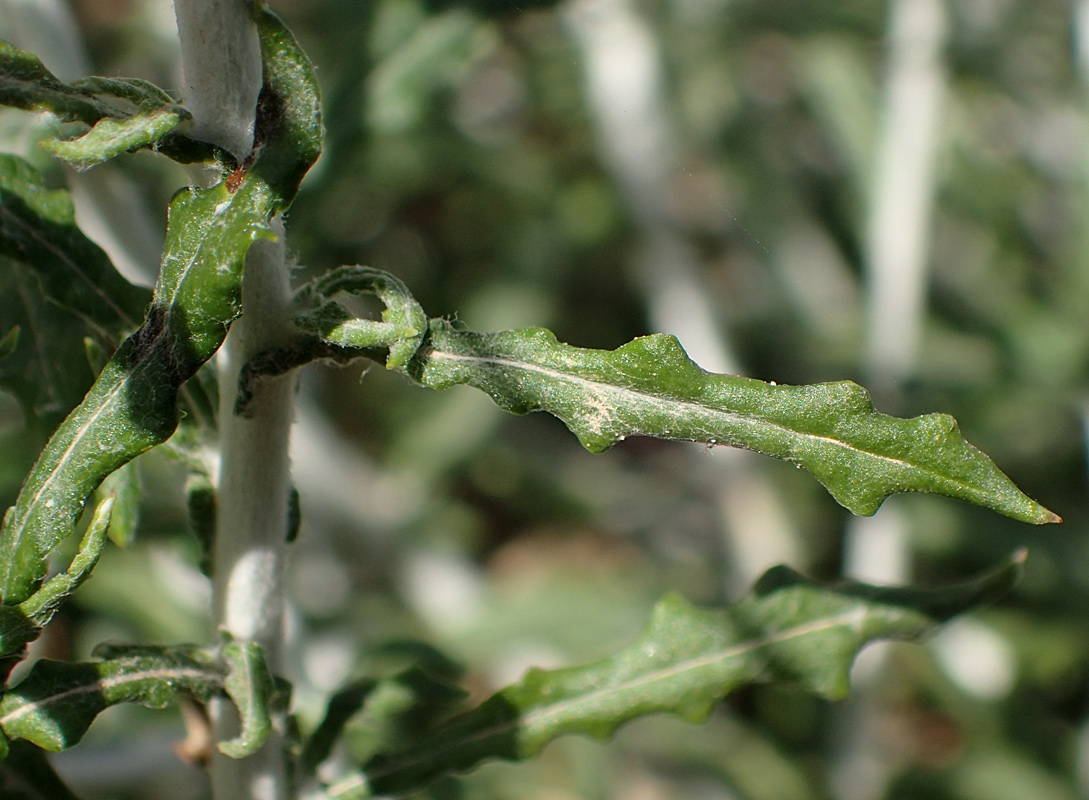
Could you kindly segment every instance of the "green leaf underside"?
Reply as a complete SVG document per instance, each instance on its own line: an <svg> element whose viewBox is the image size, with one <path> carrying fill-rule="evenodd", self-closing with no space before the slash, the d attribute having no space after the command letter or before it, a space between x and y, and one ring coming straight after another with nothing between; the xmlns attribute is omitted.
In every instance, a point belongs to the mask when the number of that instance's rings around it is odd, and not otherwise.
<svg viewBox="0 0 1089 800"><path fill-rule="evenodd" d="M181 692L204 701L223 689L223 671L212 659L193 648L108 648L103 651L104 661L77 663L42 660L36 663L29 676L0 700L0 730L10 739L24 739L48 751L57 752L77 744L98 714L110 706L125 702L133 702L156 708L163 708Z"/></svg>
<svg viewBox="0 0 1089 800"><path fill-rule="evenodd" d="M54 434L25 483L15 505L7 511L0 535L0 595L7 604L26 601L45 575L47 554L73 530L87 499L104 478L142 452L167 440L178 424L178 389L220 347L230 323L239 313L241 273L247 251L255 239L269 235L268 220L290 204L302 178L320 151L321 129L316 85L312 69L290 35L270 12L258 13L266 72L260 125L266 138L258 157L233 195L222 182L208 189L186 188L171 203L163 262L151 307L143 326L120 346L84 399Z"/></svg>
<svg viewBox="0 0 1089 800"><path fill-rule="evenodd" d="M144 110L126 119L103 118L89 132L75 139L64 141L48 141L43 144L51 154L68 162L81 169L93 166L127 152L152 145L177 127L188 116L181 108L160 108Z"/></svg>
<svg viewBox="0 0 1089 800"><path fill-rule="evenodd" d="M576 733L599 739L609 738L622 723L647 714L671 712L691 721L704 720L721 697L740 686L756 682L776 682L797 685L827 698L841 698L847 693L850 667L860 648L874 639L914 639L954 614L1002 595L1016 582L1024 554L1019 554L1005 567L973 583L945 589L929 590L873 587L857 583L825 588L782 566L769 570L748 596L724 610L699 609L674 593L658 601L644 636L620 652L588 665L550 671L531 669L520 682L501 691L475 709L448 722L409 751L375 756L361 773L330 788L332 798L405 793L447 773L465 771L490 758L521 759L537 754L546 743L561 735Z"/></svg>
<svg viewBox="0 0 1089 800"><path fill-rule="evenodd" d="M435 390L465 383L487 392L502 408L519 414L543 409L561 419L589 451L600 452L629 436L639 435L741 447L790 461L810 471L841 504L856 514L872 515L890 494L901 492L932 492L987 506L1016 519L1037 524L1058 521L1058 517L1023 494L986 456L964 439L954 418L937 413L904 420L876 412L865 389L848 381L804 386L779 386L748 378L707 373L690 360L674 336L660 334L639 338L613 351L582 349L561 343L545 328L483 334L457 330L444 320L431 320L430 340L408 368L414 379Z"/></svg>
<svg viewBox="0 0 1089 800"><path fill-rule="evenodd" d="M54 154L71 161L81 168L93 165L124 152L150 146L183 163L226 159L226 154L209 144L193 140L174 132L179 123L190 118L189 112L177 105L168 93L147 82L136 79L86 78L67 84L59 80L34 56L0 40L0 105L31 111L49 111L65 122L80 122L92 127L91 131L75 141L46 144Z"/></svg>

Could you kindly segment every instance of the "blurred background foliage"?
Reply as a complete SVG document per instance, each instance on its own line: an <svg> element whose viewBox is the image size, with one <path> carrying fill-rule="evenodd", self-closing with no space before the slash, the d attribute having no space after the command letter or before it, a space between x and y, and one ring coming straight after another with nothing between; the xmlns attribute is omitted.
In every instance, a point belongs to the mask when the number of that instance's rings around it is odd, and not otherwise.
<svg viewBox="0 0 1089 800"><path fill-rule="evenodd" d="M843 575L927 584L967 577L1027 544L1027 575L1016 595L947 628L926 647L887 647L863 654L852 700L834 706L786 688L749 688L728 698L704 727L656 717L627 726L610 745L565 738L527 765L496 764L434 786L420 797L538 800L1064 799L1089 795L1089 562L1085 446L1089 328L1089 4L1081 0L563 0L278 0L274 2L317 65L326 103L327 147L287 219L299 280L341 264L372 264L403 277L428 311L483 330L546 325L572 345L611 348L656 329L674 332L702 366L789 384L851 378L871 387L880 410L904 416L943 410L1028 493L1065 517L1064 525L1035 530L961 503L921 496L891 499L873 520L853 521L804 473L766 458L650 440L632 440L592 457L551 417L508 417L469 389L433 395L379 370L308 368L303 376L293 454L304 519L291 570L291 667L301 728L313 730L329 695L350 679L393 674L414 650L383 645L401 639L426 641L464 667L463 685L478 699L534 666L566 665L597 656L637 635L655 598L673 588L700 602L728 602L777 560L825 580ZM49 630L40 653L84 659L97 641L211 641L198 546L188 529L183 470L166 456L141 457L142 513L136 543L111 552ZM37 52L58 75L133 75L180 87L171 3L158 0L0 0L0 35ZM169 197L187 178L179 168L145 153L68 175L33 147L53 123L7 112L0 116L0 147L29 157L74 191L82 225L134 279L152 282ZM105 713L82 746L56 761L85 798L203 798L202 773L177 761L168 744L181 736L179 716L126 708ZM11 396L0 394L0 496L8 504L48 431L74 401L67 385L26 421ZM391 728L396 690L355 720L347 749L364 756ZM881 274L907 277L885 294ZM79 366L57 384L90 380ZM882 178L900 166L908 184Z"/></svg>

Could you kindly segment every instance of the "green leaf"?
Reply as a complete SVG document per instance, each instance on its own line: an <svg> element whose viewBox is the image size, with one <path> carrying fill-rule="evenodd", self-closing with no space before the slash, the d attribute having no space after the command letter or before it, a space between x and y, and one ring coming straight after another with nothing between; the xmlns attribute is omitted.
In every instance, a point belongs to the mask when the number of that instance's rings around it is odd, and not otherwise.
<svg viewBox="0 0 1089 800"><path fill-rule="evenodd" d="M90 575L97 563L105 546L111 523L116 497L111 495L105 499L96 507L90 523L81 542L79 550L66 571L51 577L31 598L18 605L19 610L40 629L47 623L62 601L79 587Z"/></svg>
<svg viewBox="0 0 1089 800"><path fill-rule="evenodd" d="M3 337L0 337L0 360L6 359L14 352L18 344L20 329L18 325L11 328Z"/></svg>
<svg viewBox="0 0 1089 800"><path fill-rule="evenodd" d="M270 713L275 686L262 648L254 642L232 642L224 643L222 654L228 666L225 689L238 710L241 723L241 729L238 736L228 741L219 743L218 748L223 754L236 759L251 755L259 749L266 739L272 728Z"/></svg>
<svg viewBox="0 0 1089 800"><path fill-rule="evenodd" d="M0 330L19 327L20 335L8 357L0 365L0 384L18 397L31 426L40 418L45 429L50 432L83 397L95 377L85 365L83 340L89 330L102 349L112 353L123 336L137 327L150 298L150 292L127 282L114 268L107 255L76 228L72 201L66 191L48 189L41 175L27 163L13 156L0 155Z"/></svg>
<svg viewBox="0 0 1089 800"><path fill-rule="evenodd" d="M61 662L43 659L35 664L29 676L0 699L0 730L10 739L24 739L48 751L57 752L77 744L98 714L110 706L124 702L135 702L154 708L163 708L179 693L183 692L205 701L223 687L223 671L211 657L196 648L109 647L99 649L103 661L83 663Z"/></svg>
<svg viewBox="0 0 1089 800"><path fill-rule="evenodd" d="M891 493L916 491L940 494L983 505L1020 520L1039 524L1060 519L1022 493L986 456L964 439L954 418L942 413L902 419L876 412L865 389L848 381L806 386L779 386L752 379L705 372L690 360L674 336L660 334L639 338L613 351L583 349L559 343L551 332L540 328L489 334L459 331L443 320L432 320L430 338L407 371L423 385L438 389L464 383L485 391L503 408L518 414L542 409L560 418L590 452L600 452L627 437L638 435L741 447L790 461L810 471L840 503L856 514L872 515Z"/></svg>
<svg viewBox="0 0 1089 800"><path fill-rule="evenodd" d="M138 327L151 298L150 292L129 282L115 268L106 253L83 234L76 225L74 206L68 191L48 189L41 174L25 161L15 156L0 154L0 254L20 262L38 278L38 292L49 300L83 318L102 341L112 342L111 351L121 337Z"/></svg>
<svg viewBox="0 0 1089 800"><path fill-rule="evenodd" d="M104 500L112 498L112 514L108 530L109 538L120 547L127 547L135 540L140 514L140 496L139 477L135 464L130 462L108 476L98 488L96 495Z"/></svg>
<svg viewBox="0 0 1089 800"><path fill-rule="evenodd" d="M78 800L57 774L42 750L26 742L16 741L10 744L10 757L0 765L0 796L7 800Z"/></svg>
<svg viewBox="0 0 1089 800"><path fill-rule="evenodd" d="M121 120L102 118L90 131L75 139L63 141L47 141L42 144L53 155L70 163L78 169L86 169L122 154L152 145L172 131L182 122L190 118L189 113L179 107L167 108L142 109L132 116Z"/></svg>
<svg viewBox="0 0 1089 800"><path fill-rule="evenodd" d="M269 219L289 206L301 180L320 151L322 133L317 90L311 66L282 24L269 12L258 13L265 67L265 83L257 124L265 143L239 186L228 188L223 181L209 189L183 188L171 203L164 258L152 304L143 326L120 346L81 403L62 423L42 453L0 529L0 595L6 604L20 603L31 595L45 574L47 554L73 530L87 499L107 476L139 454L167 440L178 424L178 390L221 345L230 322L239 314L241 275L246 253L255 239L270 236Z"/></svg>
<svg viewBox="0 0 1089 800"><path fill-rule="evenodd" d="M1023 552L1003 568L969 585L935 590L877 587L851 582L825 588L782 566L769 570L746 597L726 609L699 609L673 593L658 602L644 636L622 651L588 665L550 671L535 669L470 712L456 717L405 751L378 755L365 766L363 774L342 781L328 790L333 798L405 793L444 774L468 770L487 758L521 759L534 755L556 737L573 732L605 740L624 722L649 714L671 712L693 722L705 719L720 698L745 684L772 682L798 685L827 698L842 698L848 691L850 666L861 647L876 639L912 639L923 635L941 620L1006 593L1019 576Z"/></svg>
<svg viewBox="0 0 1089 800"><path fill-rule="evenodd" d="M81 400L95 378L84 357L85 322L42 297L39 280L22 264L0 256L0 330L18 329L19 334L9 355L0 361L0 386L18 398L29 428L39 435L47 435Z"/></svg>
<svg viewBox="0 0 1089 800"><path fill-rule="evenodd" d="M6 681L11 669L25 654L26 645L38 638L44 625L49 621L63 600L74 591L90 576L104 548L115 498L109 497L97 506L75 557L67 570L54 576L28 599L17 605L0 605L0 682Z"/></svg>
<svg viewBox="0 0 1089 800"><path fill-rule="evenodd" d="M402 368L418 350L427 332L428 324L425 312L402 281L387 272L362 266L340 267L296 292L296 304L300 309L295 318L295 324L301 330L316 334L325 342L340 347L363 349L388 348L387 369ZM357 318L330 298L341 292L376 295L383 303L382 322Z"/></svg>
<svg viewBox="0 0 1089 800"><path fill-rule="evenodd" d="M72 160L80 167L90 166L126 151L149 146L182 163L213 161L228 163L234 161L227 154L207 143L194 140L174 132L178 124L190 118L189 112L179 106L170 94L147 82L135 79L85 78L69 84L60 81L34 56L0 40L0 104L30 111L50 111L66 122L80 122L94 128L76 143L62 143L48 146L58 156Z"/></svg>

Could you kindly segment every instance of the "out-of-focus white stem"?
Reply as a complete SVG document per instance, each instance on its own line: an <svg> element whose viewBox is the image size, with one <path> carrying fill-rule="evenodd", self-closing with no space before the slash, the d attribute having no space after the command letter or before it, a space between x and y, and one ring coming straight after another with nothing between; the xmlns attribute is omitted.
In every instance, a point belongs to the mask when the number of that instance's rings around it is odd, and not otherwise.
<svg viewBox="0 0 1089 800"><path fill-rule="evenodd" d="M898 0L892 3L889 36L889 55L884 112L879 137L865 244L870 297L866 368L870 376L896 381L906 377L914 366L922 327L938 143L939 123L947 87L941 52L946 38L947 16L942 0Z"/></svg>
<svg viewBox="0 0 1089 800"><path fill-rule="evenodd" d="M865 371L868 381L890 389L909 375L914 366L922 328L930 236L930 218L936 183L935 165L938 142L938 124L945 94L945 75L941 58L948 25L943 0L895 0L890 8L885 106L878 144L865 246L869 298ZM844 568L853 577L875 583L894 583L908 580L910 568L903 525L891 502L878 517L853 519L849 527Z"/></svg>
<svg viewBox="0 0 1089 800"><path fill-rule="evenodd" d="M923 327L932 204L935 194L939 123L947 86L942 54L948 25L944 0L893 0L890 4L885 102L878 141L864 247L868 286L868 313L864 373L880 399L913 372ZM874 744L872 694L866 690L883 667L885 648L866 649L854 668L856 691L840 722L844 732L832 773L833 793L842 800L873 800L884 796L893 764ZM909 582L911 567L906 520L895 497L890 499L875 517L850 519L844 545L844 572L853 578L880 585Z"/></svg>
<svg viewBox="0 0 1089 800"><path fill-rule="evenodd" d="M633 275L642 286L652 328L676 334L692 359L709 371L728 373L742 372L718 323L696 252L680 228L668 201L678 164L677 145L663 91L663 63L652 29L630 0L570 0L564 16L584 59L587 102L596 127L601 154L622 191L641 234L641 250L633 262ZM774 563L799 561L792 528L760 471L759 462L753 454L729 448L716 448L713 452L720 510L728 534L731 566L728 593L746 590L754 578Z"/></svg>
<svg viewBox="0 0 1089 800"><path fill-rule="evenodd" d="M291 375L261 383L245 418L234 412L239 369L254 353L281 342L289 328L289 282L281 224L275 222L276 242L260 241L253 246L247 258L242 285L242 316L234 322L220 355L220 461L216 541L213 560L215 612L220 629L234 638L256 642L264 648L273 671L277 671L283 640L283 561L285 556L290 479L288 452L295 382ZM186 84L186 103L195 116L196 135L227 149L240 159L251 151L255 113L262 80L259 39L252 15L253 0L175 0ZM210 769L215 800L286 800L289 795L281 736L275 732L256 755L236 761L216 754ZM218 740L231 737L237 724L233 707L224 700L211 706Z"/></svg>

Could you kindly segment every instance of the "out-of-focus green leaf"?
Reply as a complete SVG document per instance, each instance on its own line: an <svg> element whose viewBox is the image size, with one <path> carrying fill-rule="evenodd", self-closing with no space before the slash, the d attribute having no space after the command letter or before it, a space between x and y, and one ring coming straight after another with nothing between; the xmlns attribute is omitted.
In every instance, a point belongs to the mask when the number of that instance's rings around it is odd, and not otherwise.
<svg viewBox="0 0 1089 800"><path fill-rule="evenodd" d="M661 334L639 338L613 351L583 349L559 343L550 331L537 329L485 334L457 330L443 320L432 320L430 338L408 371L423 385L437 389L465 383L487 392L500 406L515 413L544 410L560 418L591 452L600 452L629 436L639 435L742 447L790 461L810 471L841 504L857 514L872 515L891 493L916 491L940 494L983 505L1020 520L1037 524L1058 521L1058 517L1023 494L986 456L964 439L954 418L940 413L903 420L876 412L865 389L848 381L806 386L780 386L752 379L705 372L690 360L675 337Z"/></svg>
<svg viewBox="0 0 1089 800"><path fill-rule="evenodd" d="M140 492L138 472L133 462L130 462L108 476L99 487L97 495L104 499L112 497L112 516L109 527L109 537L117 546L125 547L131 544L136 536L140 510Z"/></svg>
<svg viewBox="0 0 1089 800"><path fill-rule="evenodd" d="M878 638L917 638L942 620L1007 592L1019 576L1023 553L1010 564L968 585L935 590L877 587L852 582L825 588L782 566L771 569L758 581L749 596L722 610L698 609L676 594L659 601L644 637L620 652L588 665L550 671L533 669L518 683L506 688L475 709L452 720L404 752L380 754L365 765L363 773L329 788L331 797L352 798L410 791L446 773L468 770L487 758L520 759L533 755L555 737L574 732L605 740L623 723L646 714L673 712L692 722L703 720L722 697L739 686L760 681L794 684L827 698L842 698L848 691L850 665L863 645Z"/></svg>
<svg viewBox="0 0 1089 800"><path fill-rule="evenodd" d="M48 189L40 173L16 156L0 155L0 309L0 329L19 327L19 340L5 340L14 347L0 366L0 384L17 396L30 420L41 417L50 429L80 401L94 379L79 351L89 327L100 347L111 353L123 336L137 327L151 296L147 291L128 282L114 268L107 255L76 228L72 200L66 191Z"/></svg>
<svg viewBox="0 0 1089 800"><path fill-rule="evenodd" d="M59 80L34 56L0 40L0 104L30 111L50 111L64 121L79 122L92 126L92 131L75 142L65 142L49 145L54 154L72 161L79 167L90 166L127 151L149 146L183 163L206 161L230 161L226 155L213 146L173 132L178 125L192 116L166 92L142 80L89 77L69 84Z"/></svg>
<svg viewBox="0 0 1089 800"><path fill-rule="evenodd" d="M320 151L322 133L318 95L313 71L295 41L270 11L258 14L266 79L258 124L265 138L258 158L233 192L222 182L208 189L183 189L171 204L163 263L150 311L142 327L117 350L80 406L63 422L44 450L0 529L0 594L7 604L18 603L30 596L46 572L46 555L73 529L87 499L104 478L142 452L167 440L178 424L178 390L219 347L239 310L242 266L253 240L271 235L267 221L290 204L304 175Z"/></svg>
<svg viewBox="0 0 1089 800"><path fill-rule="evenodd" d="M418 125L425 115L433 90L450 80L450 76L490 43L490 38L480 22L464 10L457 9L427 19L415 29L411 37L380 62L368 78L367 121L377 132L394 135L401 134Z"/></svg>
<svg viewBox="0 0 1089 800"><path fill-rule="evenodd" d="M41 296L39 279L21 263L0 256L0 328L19 328L18 338L12 337L13 350L0 363L0 385L18 399L29 426L51 430L81 400L95 378L87 364L83 340L87 331L85 322Z"/></svg>
<svg viewBox="0 0 1089 800"><path fill-rule="evenodd" d="M1017 800L1030 797L1048 798L1052 800L1074 800L1080 795L1066 783L1065 779L1013 747L1003 746L991 746L969 754L954 770L950 782L956 797L965 800Z"/></svg>
<svg viewBox="0 0 1089 800"><path fill-rule="evenodd" d="M114 267L106 253L83 234L76 225L74 206L67 191L47 189L43 178L31 165L16 156L0 155L0 254L21 262L38 277L41 293L51 301L81 316L101 336L114 342L137 327L151 298L150 292L129 282Z"/></svg>
<svg viewBox="0 0 1089 800"><path fill-rule="evenodd" d="M43 751L28 742L15 741L10 743L9 757L0 764L0 796L8 800L78 800L57 774Z"/></svg>
<svg viewBox="0 0 1089 800"><path fill-rule="evenodd" d="M57 752L77 744L100 711L118 703L133 702L156 708L165 707L180 691L205 701L223 687L223 671L213 658L194 648L102 647L99 651L102 662L74 663L43 660L36 663L29 676L0 699L0 730L9 738L26 740L48 751Z"/></svg>
<svg viewBox="0 0 1089 800"><path fill-rule="evenodd" d="M19 326L13 326L0 340L0 360L5 359L13 353L18 344L20 330Z"/></svg>
<svg viewBox="0 0 1089 800"><path fill-rule="evenodd" d="M328 702L324 718L306 742L299 761L304 774L313 774L319 764L327 758L337 743L342 741L350 755L360 760L372 756L379 748L388 747L395 742L411 742L457 709L468 694L455 683L465 670L444 654L423 642L404 640L381 645L370 652L371 672L384 672L383 662L389 662L386 667L409 665L383 677L366 678L355 682L334 694Z"/></svg>

